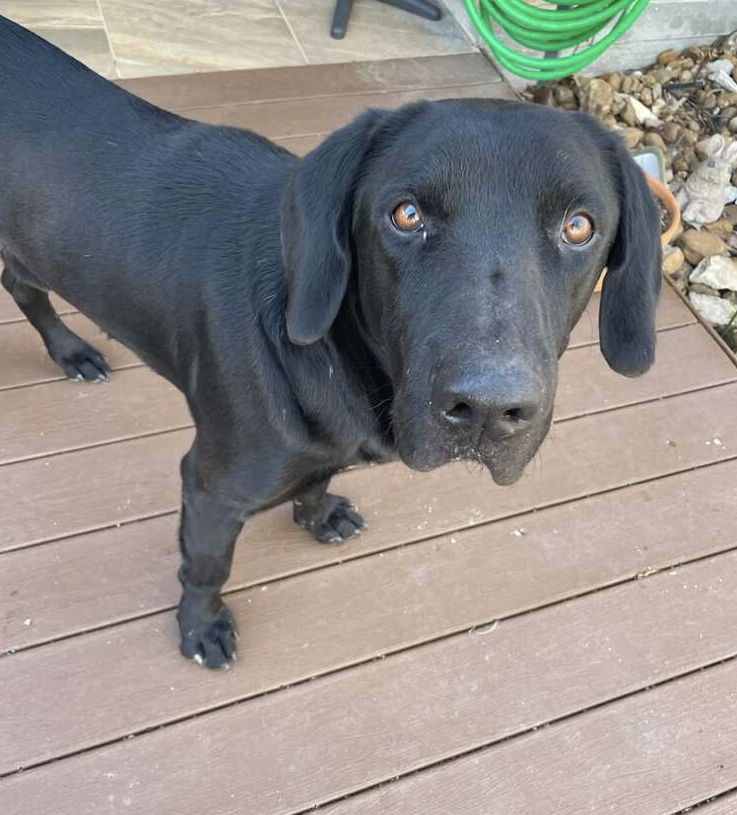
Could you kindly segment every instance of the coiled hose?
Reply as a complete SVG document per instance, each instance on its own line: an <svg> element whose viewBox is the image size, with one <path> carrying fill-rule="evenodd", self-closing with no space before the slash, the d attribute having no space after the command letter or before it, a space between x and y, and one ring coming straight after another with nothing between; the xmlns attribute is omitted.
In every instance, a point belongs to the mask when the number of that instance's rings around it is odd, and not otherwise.
<svg viewBox="0 0 737 815"><path fill-rule="evenodd" d="M577 0L562 7L545 9L522 0L463 0L471 20L501 66L523 78L533 80L551 80L561 78L584 68L596 59L632 26L648 4L649 0ZM566 56L535 57L515 49L502 42L493 29L495 24L522 48L536 51L557 52L576 47L591 40L610 25L609 31L596 41ZM555 0L542 0L550 5L555 5Z"/></svg>

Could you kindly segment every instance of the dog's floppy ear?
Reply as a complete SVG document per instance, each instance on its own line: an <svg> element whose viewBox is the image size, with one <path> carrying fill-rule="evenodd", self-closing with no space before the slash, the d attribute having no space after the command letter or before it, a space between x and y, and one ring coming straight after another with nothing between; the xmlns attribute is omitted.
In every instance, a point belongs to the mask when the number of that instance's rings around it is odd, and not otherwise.
<svg viewBox="0 0 737 815"><path fill-rule="evenodd" d="M610 136L615 143L610 159L618 193L620 214L617 232L608 257L608 270L604 280L599 314L600 346L608 365L618 373L628 376L638 376L647 371L654 361L655 347L655 314L662 276L661 271L662 251L659 213L643 172L637 165L620 139Z"/></svg>
<svg viewBox="0 0 737 815"><path fill-rule="evenodd" d="M368 110L349 125L337 131L301 161L288 184L282 205L281 240L288 292L286 321L289 339L295 344L311 344L326 335L338 312L347 286L351 261L350 235L353 192L360 167L369 145L372 132L384 115L382 111Z"/></svg>

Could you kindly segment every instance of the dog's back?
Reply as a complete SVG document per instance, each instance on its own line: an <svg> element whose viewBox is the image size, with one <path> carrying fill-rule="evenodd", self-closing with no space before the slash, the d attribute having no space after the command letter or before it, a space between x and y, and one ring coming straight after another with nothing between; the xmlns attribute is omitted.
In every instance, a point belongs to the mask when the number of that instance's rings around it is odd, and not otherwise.
<svg viewBox="0 0 737 815"><path fill-rule="evenodd" d="M173 130L181 127L182 120L145 103L102 78L60 50L6 18L0 17L0 210L0 242L11 247L30 235L44 246L15 246L27 257L29 265L35 265L36 256L48 258L57 254L42 238L63 231L73 233L93 221L99 234L101 216L118 200L128 200L131 191L124 188L131 169L150 141L163 129ZM101 184L103 177L118 183Z"/></svg>
<svg viewBox="0 0 737 815"><path fill-rule="evenodd" d="M227 127L213 127L176 116L135 97L10 20L0 17L0 248L6 258L15 258L18 278L57 292L167 375L169 366L162 343L146 342L154 324L170 336L208 294L214 268L222 275L239 275L239 291L247 298L249 258L238 254L259 251L252 236L267 221L278 242L278 201L286 170L297 159L256 134Z"/></svg>
<svg viewBox="0 0 737 815"><path fill-rule="evenodd" d="M123 127L145 114L163 126L168 118L170 126L176 118L132 95L100 76L72 57L25 28L0 15L0 138L33 125L43 130L52 124L57 127L61 124L73 128L76 120L89 116L97 120L101 128Z"/></svg>

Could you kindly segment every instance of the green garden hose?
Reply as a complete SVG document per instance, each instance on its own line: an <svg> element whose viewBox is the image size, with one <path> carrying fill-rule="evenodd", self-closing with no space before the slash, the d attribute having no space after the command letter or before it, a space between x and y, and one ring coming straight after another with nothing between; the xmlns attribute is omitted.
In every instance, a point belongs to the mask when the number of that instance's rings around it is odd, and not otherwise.
<svg viewBox="0 0 737 815"><path fill-rule="evenodd" d="M464 0L466 8L475 26L500 65L513 73L530 80L549 80L561 78L584 68L596 59L632 26L648 4L649 0L579 0L561 7L545 9L522 0ZM548 52L559 52L576 47L591 40L610 25L608 32L596 41L566 56L535 57L510 47L501 41L494 29L495 24L524 49ZM556 0L542 0L550 5L555 5Z"/></svg>

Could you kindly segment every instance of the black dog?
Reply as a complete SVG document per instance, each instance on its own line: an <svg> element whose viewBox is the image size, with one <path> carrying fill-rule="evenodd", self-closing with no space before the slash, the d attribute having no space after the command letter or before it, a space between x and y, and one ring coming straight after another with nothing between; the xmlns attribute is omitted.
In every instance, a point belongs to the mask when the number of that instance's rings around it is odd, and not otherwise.
<svg viewBox="0 0 737 815"><path fill-rule="evenodd" d="M212 667L226 666L235 654L235 624L219 593L229 573L235 539L249 515L293 499L295 520L321 541L338 542L362 530L364 522L347 499L325 492L331 475L350 464L399 458L422 471L458 458L481 461L500 485L515 482L543 439L551 421L558 359L604 265L609 265L601 306L601 348L611 367L626 375L642 374L654 355L654 313L660 281L660 247L657 211L642 174L619 141L587 117L534 106L487 100L417 103L392 112L371 109L301 160L250 131L204 125L169 114L130 95L20 27L0 17L0 240L5 268L1 280L42 337L51 356L72 379L105 379L109 370L100 354L61 324L46 294L55 290L184 392L196 426L196 440L182 462L181 570L182 596L178 611L182 654Z"/></svg>

